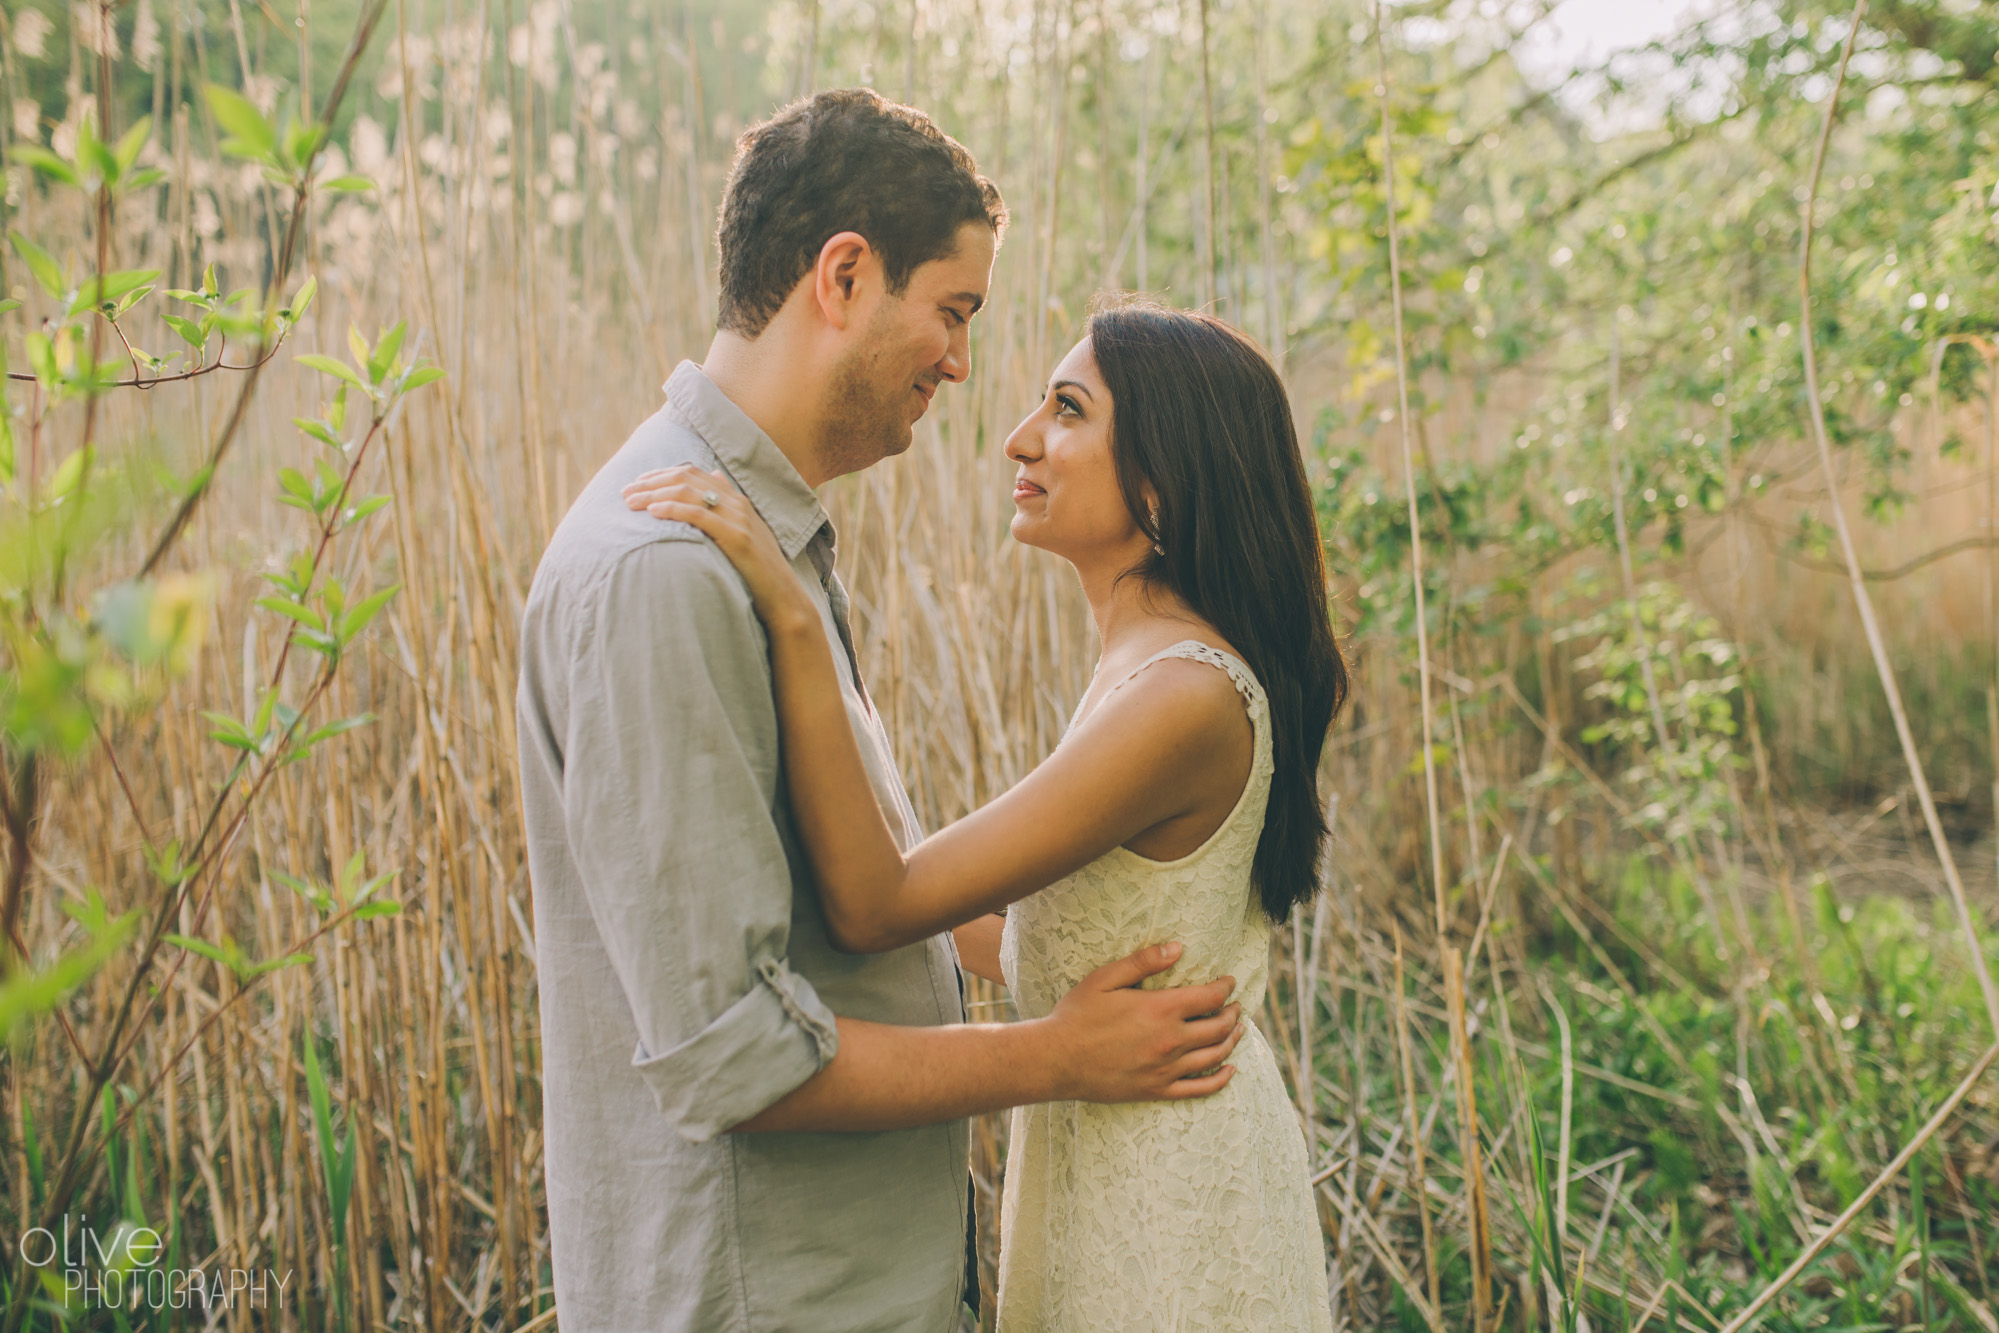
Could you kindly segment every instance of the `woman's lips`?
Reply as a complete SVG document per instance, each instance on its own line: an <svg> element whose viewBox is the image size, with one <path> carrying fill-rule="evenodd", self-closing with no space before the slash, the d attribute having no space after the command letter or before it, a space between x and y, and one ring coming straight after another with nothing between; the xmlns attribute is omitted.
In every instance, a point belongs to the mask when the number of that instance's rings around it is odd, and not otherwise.
<svg viewBox="0 0 1999 1333"><path fill-rule="evenodd" d="M1026 498L1046 494L1042 488L1024 480L1017 480L1012 492L1013 499L1018 502Z"/></svg>

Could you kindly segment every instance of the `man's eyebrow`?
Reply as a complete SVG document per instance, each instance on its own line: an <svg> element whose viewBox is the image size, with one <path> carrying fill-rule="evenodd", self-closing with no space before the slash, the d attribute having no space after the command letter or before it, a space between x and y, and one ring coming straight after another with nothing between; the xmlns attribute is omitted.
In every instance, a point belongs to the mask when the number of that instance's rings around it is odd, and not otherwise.
<svg viewBox="0 0 1999 1333"><path fill-rule="evenodd" d="M945 299L950 302L970 304L970 314L975 315L983 306L985 302L985 297L978 293L966 291L953 294Z"/></svg>
<svg viewBox="0 0 1999 1333"><path fill-rule="evenodd" d="M1078 390L1093 401L1093 395L1087 387L1076 381L1070 380L1059 380L1051 383L1048 389L1051 393L1057 389L1066 388L1073 388Z"/></svg>

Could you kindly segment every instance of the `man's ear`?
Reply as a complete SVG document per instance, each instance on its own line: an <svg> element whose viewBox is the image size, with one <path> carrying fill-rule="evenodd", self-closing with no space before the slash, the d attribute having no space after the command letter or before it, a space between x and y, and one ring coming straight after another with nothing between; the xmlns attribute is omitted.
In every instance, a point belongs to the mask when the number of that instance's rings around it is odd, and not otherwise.
<svg viewBox="0 0 1999 1333"><path fill-rule="evenodd" d="M844 231L829 238L821 248L812 275L814 297L827 323L837 329L846 329L880 272L879 261L868 241L856 232Z"/></svg>

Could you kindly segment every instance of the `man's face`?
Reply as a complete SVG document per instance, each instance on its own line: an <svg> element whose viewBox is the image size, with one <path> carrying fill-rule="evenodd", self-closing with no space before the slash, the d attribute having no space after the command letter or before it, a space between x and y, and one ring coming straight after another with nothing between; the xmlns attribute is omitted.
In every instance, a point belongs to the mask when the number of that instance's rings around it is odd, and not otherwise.
<svg viewBox="0 0 1999 1333"><path fill-rule="evenodd" d="M986 299L995 252L994 232L982 222L969 222L960 229L954 253L916 267L901 294L882 291L847 349L834 365L821 452L828 476L844 475L906 451L913 441L913 425L926 412L942 381L963 382L970 372L969 324Z"/></svg>

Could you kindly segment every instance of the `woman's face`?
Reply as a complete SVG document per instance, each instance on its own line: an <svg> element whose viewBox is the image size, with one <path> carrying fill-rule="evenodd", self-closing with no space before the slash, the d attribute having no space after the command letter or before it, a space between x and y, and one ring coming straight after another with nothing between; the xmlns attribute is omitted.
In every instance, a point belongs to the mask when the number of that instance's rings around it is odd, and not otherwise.
<svg viewBox="0 0 1999 1333"><path fill-rule="evenodd" d="M1018 425L1006 442L1005 455L1018 465L1011 532L1015 539L1085 565L1113 561L1123 570L1143 558L1150 544L1128 511L1117 478L1112 451L1113 404L1086 339L1075 346L1055 368L1041 405Z"/></svg>

